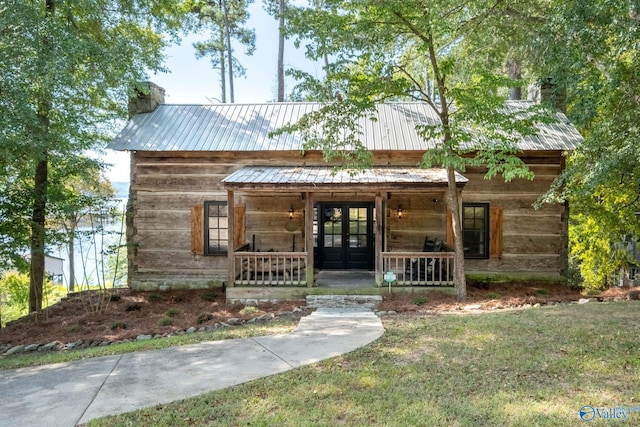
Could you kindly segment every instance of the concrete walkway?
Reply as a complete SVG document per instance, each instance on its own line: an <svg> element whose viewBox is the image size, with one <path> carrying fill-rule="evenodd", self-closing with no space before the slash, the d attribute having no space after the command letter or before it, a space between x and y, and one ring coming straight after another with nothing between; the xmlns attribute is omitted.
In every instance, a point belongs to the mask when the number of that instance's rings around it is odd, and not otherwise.
<svg viewBox="0 0 640 427"><path fill-rule="evenodd" d="M209 342L160 350L140 352L0 372L0 426L49 426L72 427L98 417L126 412L159 404L184 399L278 373L350 352L379 338L384 332L381 321L370 309L354 308L320 308L310 315L302 318L296 330L289 334Z"/></svg>

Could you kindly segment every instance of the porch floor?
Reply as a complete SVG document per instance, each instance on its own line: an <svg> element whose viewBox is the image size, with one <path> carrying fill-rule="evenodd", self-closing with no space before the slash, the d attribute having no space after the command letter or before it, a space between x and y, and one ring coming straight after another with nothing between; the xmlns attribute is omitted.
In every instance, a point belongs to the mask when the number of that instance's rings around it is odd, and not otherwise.
<svg viewBox="0 0 640 427"><path fill-rule="evenodd" d="M320 288L358 289L359 288L375 288L375 272L364 270L320 270L317 275L315 285Z"/></svg>

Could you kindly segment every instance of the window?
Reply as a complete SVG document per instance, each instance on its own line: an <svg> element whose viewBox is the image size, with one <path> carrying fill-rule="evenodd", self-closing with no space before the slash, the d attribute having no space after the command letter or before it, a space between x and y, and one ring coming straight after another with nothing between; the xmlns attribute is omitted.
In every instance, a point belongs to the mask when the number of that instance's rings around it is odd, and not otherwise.
<svg viewBox="0 0 640 427"><path fill-rule="evenodd" d="M462 221L463 237L463 241L465 258L489 258L489 204L479 203L463 203L463 216Z"/></svg>
<svg viewBox="0 0 640 427"><path fill-rule="evenodd" d="M205 225L204 229L205 233L204 239L205 243L205 254L210 255L226 255L228 250L228 209L226 201L207 201L205 204Z"/></svg>

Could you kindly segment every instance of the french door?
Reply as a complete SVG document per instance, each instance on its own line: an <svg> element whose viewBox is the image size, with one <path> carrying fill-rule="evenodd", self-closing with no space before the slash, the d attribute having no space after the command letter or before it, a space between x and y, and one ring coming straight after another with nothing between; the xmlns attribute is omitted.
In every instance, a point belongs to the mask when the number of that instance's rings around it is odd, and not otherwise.
<svg viewBox="0 0 640 427"><path fill-rule="evenodd" d="M320 269L353 269L372 270L374 257L373 226L373 203L357 203L343 202L341 203L325 203L319 204L317 213L318 227L317 243L318 247L319 265Z"/></svg>

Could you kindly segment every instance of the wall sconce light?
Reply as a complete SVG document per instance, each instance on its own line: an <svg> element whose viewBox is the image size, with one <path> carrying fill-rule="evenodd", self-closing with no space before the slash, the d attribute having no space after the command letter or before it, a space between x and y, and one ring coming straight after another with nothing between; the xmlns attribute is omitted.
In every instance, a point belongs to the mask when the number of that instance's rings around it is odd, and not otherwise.
<svg viewBox="0 0 640 427"><path fill-rule="evenodd" d="M401 206L399 205L397 209L397 214L398 220L401 220L403 216L403 210Z"/></svg>
<svg viewBox="0 0 640 427"><path fill-rule="evenodd" d="M294 215L294 210L293 206L290 206L288 213L289 211L289 219L292 220Z"/></svg>

